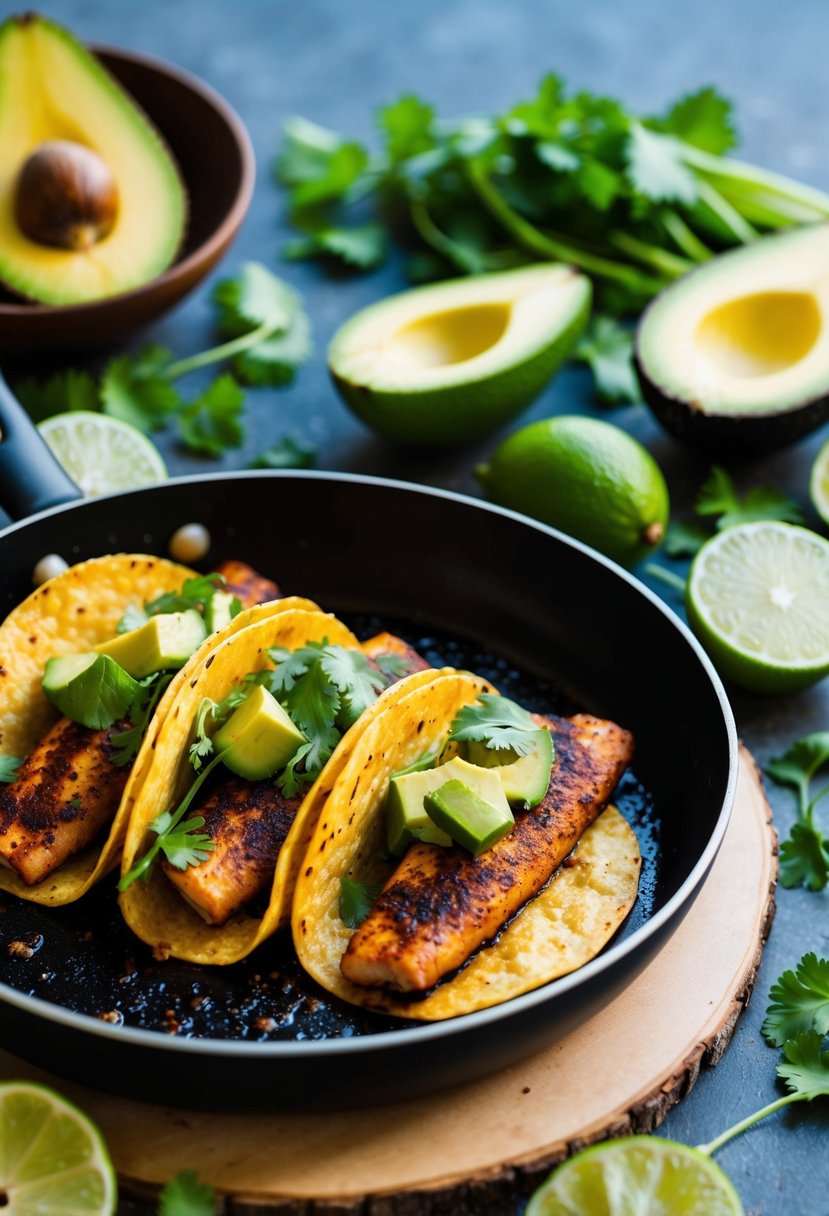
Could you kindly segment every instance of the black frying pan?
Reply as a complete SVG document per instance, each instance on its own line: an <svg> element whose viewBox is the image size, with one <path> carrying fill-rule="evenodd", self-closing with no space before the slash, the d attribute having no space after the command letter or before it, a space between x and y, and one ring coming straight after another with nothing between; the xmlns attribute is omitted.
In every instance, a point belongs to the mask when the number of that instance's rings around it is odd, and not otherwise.
<svg viewBox="0 0 829 1216"><path fill-rule="evenodd" d="M574 702L634 730L638 757L622 794L647 841L647 880L630 923L603 953L580 971L501 1006L438 1024L399 1024L346 1010L303 985L284 943L266 943L246 965L224 970L155 962L119 924L112 883L69 908L50 911L4 897L0 917L0 1027L4 1047L49 1069L97 1087L186 1106L322 1108L405 1097L469 1079L529 1055L588 1017L628 984L676 928L701 887L723 837L736 781L736 734L723 688L700 647L674 615L639 582L588 548L520 516L452 494L374 478L300 472L247 473L176 479L157 488L81 502L6 389L0 396L0 504L14 517L40 512L0 533L0 605L4 613L30 591L32 567L42 555L55 551L71 561L120 550L166 554L169 537L184 522L201 521L212 533L211 562L238 556L277 579L285 591L305 594L350 620L369 613L392 623L438 657L477 664L500 685L559 708ZM31 958L9 957L10 940L29 941Z"/></svg>

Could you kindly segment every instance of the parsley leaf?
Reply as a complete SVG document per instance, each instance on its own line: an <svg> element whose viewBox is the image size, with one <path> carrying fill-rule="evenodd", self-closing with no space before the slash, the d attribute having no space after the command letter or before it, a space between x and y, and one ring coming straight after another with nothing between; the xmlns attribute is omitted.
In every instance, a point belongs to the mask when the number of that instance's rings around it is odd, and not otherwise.
<svg viewBox="0 0 829 1216"><path fill-rule="evenodd" d="M80 410L97 411L101 406L98 388L92 376L87 372L68 369L52 375L44 384L31 376L15 385L15 394L34 421L39 422L53 415L68 411Z"/></svg>
<svg viewBox="0 0 829 1216"><path fill-rule="evenodd" d="M167 1182L159 1194L158 1216L213 1216L216 1206L216 1194L212 1187L199 1181L196 1172L191 1170L182 1170Z"/></svg>
<svg viewBox="0 0 829 1216"><path fill-rule="evenodd" d="M532 715L512 701L502 696L484 693L480 695L479 701L463 707L454 718L448 738L452 741L483 741L488 748L513 750L518 756L528 755L532 750L532 742L527 735L540 729Z"/></svg>
<svg viewBox="0 0 829 1216"><path fill-rule="evenodd" d="M820 958L813 951L803 956L794 971L786 970L772 987L770 993L771 1000L763 1026L763 1032L767 1040L773 1045L779 1046L803 1032L813 1030L822 1035L829 1034L829 960Z"/></svg>
<svg viewBox="0 0 829 1216"><path fill-rule="evenodd" d="M382 889L382 885L362 883L347 877L342 877L340 881L339 915L346 927L355 930L368 916L374 903Z"/></svg>
<svg viewBox="0 0 829 1216"><path fill-rule="evenodd" d="M180 436L184 444L192 450L219 457L227 449L240 447L244 440L244 429L240 420L245 394L233 377L227 373L220 376L199 396L188 406L179 413L178 423Z"/></svg>
<svg viewBox="0 0 829 1216"><path fill-rule="evenodd" d="M783 1049L787 1061L778 1065L777 1072L792 1094L796 1094L800 1099L811 1100L819 1096L829 1096L829 1051L821 1051L825 1037L815 1030L803 1032L786 1042Z"/></svg>
<svg viewBox="0 0 829 1216"><path fill-rule="evenodd" d="M589 365L594 377L597 397L602 403L611 404L641 401L641 391L634 371L632 337L630 331L608 316L594 316L587 331L576 347L573 358Z"/></svg>
<svg viewBox="0 0 829 1216"><path fill-rule="evenodd" d="M277 469L304 468L313 468L316 464L318 452L316 445L305 440L285 435L283 438L259 454L251 464L251 468Z"/></svg>
<svg viewBox="0 0 829 1216"><path fill-rule="evenodd" d="M165 378L164 369L170 361L170 353L163 348L155 346L146 348L136 356L127 354L119 356L109 362L103 372L100 389L104 413L128 423L145 432L155 431L164 427L170 415L174 414L182 407L182 399L177 389Z"/></svg>
<svg viewBox="0 0 829 1216"><path fill-rule="evenodd" d="M0 755L0 783L13 783L16 779L18 769L22 763L22 759L7 754L5 755Z"/></svg>

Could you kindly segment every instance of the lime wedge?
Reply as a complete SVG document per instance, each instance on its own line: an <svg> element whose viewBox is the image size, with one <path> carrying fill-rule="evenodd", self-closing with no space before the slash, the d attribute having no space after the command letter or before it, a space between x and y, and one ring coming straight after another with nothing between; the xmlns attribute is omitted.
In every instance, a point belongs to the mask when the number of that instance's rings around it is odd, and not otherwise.
<svg viewBox="0 0 829 1216"><path fill-rule="evenodd" d="M81 1111L49 1088L32 1082L0 1082L0 1202L4 1216L108 1216L116 1209L117 1191L114 1170L104 1140L96 1127Z"/></svg>
<svg viewBox="0 0 829 1216"><path fill-rule="evenodd" d="M583 1151L558 1167L533 1195L526 1210L526 1216L742 1216L744 1209L734 1187L719 1166L698 1150L670 1140L647 1136L637 1136L621 1140L609 1141Z"/></svg>
<svg viewBox="0 0 829 1216"><path fill-rule="evenodd" d="M812 503L816 511L824 523L829 527L829 440L827 440L820 449L813 463L810 476L809 492Z"/></svg>
<svg viewBox="0 0 829 1216"><path fill-rule="evenodd" d="M152 485L167 480L168 472L160 453L143 433L121 420L90 411L70 411L50 418L39 424L38 429L58 461L87 497Z"/></svg>
<svg viewBox="0 0 829 1216"><path fill-rule="evenodd" d="M686 591L686 605L690 624L722 674L748 689L769 694L803 689L829 673L829 542L808 529L777 522L761 521L729 528L703 544L692 565Z"/></svg>

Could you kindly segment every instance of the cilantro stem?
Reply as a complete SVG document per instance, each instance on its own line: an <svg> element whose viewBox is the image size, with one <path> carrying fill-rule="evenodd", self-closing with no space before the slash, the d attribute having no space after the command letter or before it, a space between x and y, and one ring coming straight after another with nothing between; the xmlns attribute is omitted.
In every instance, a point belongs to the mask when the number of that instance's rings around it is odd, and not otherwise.
<svg viewBox="0 0 829 1216"><path fill-rule="evenodd" d="M703 262L713 257L713 251L706 246L693 231L678 212L669 209L662 213L662 221L667 232L677 246L687 257L696 262Z"/></svg>
<svg viewBox="0 0 829 1216"><path fill-rule="evenodd" d="M729 1141L758 1122L766 1118L777 1111L793 1103L807 1099L810 1095L799 1093L791 1093L774 1101L731 1127L708 1143L696 1146L698 1151L711 1156Z"/></svg>
<svg viewBox="0 0 829 1216"><path fill-rule="evenodd" d="M167 835L179 824L189 808L196 794L212 771L223 758L225 751L216 754L196 777L171 817L169 822L150 847L119 882L119 891L123 892L135 881L150 871Z"/></svg>
<svg viewBox="0 0 829 1216"><path fill-rule="evenodd" d="M410 212L413 224L420 237L437 252L447 258L454 265L463 270L469 270L469 261L460 246L441 230L434 221L424 202L420 199L413 199L410 204Z"/></svg>
<svg viewBox="0 0 829 1216"><path fill-rule="evenodd" d="M789 203L799 210L796 215L792 210L787 214L790 222L796 219L802 222L829 217L829 196L821 191L779 174L759 168L746 162L718 157L688 144L683 144L682 158L701 175L717 180L724 194L734 189L745 195L747 199L753 196L764 196L767 200L774 198L782 204Z"/></svg>
<svg viewBox="0 0 829 1216"><path fill-rule="evenodd" d="M163 377L168 380L174 380L203 367L230 359L245 352L268 338L279 327L267 322L240 336L208 350L176 361L163 368Z"/></svg>
<svg viewBox="0 0 829 1216"><path fill-rule="evenodd" d="M472 160L466 166L469 179L478 196L489 211L522 246L545 259L573 264L600 277L620 283L649 298L667 285L668 280L647 275L634 268L585 251L568 242L543 233L514 210L491 181L480 161Z"/></svg>
<svg viewBox="0 0 829 1216"><path fill-rule="evenodd" d="M699 179L698 184L700 199L709 209L729 230L739 243L749 243L758 237L758 233L727 200L714 186L704 179Z"/></svg>
<svg viewBox="0 0 829 1216"><path fill-rule="evenodd" d="M641 262L647 267L672 278L678 278L692 269L693 263L686 258L675 255L669 251L642 241L623 231L612 231L609 237L611 244L634 259Z"/></svg>
<svg viewBox="0 0 829 1216"><path fill-rule="evenodd" d="M648 563L645 568L646 573L661 580L684 596L686 588L686 580L682 578L674 572L667 569L654 563Z"/></svg>

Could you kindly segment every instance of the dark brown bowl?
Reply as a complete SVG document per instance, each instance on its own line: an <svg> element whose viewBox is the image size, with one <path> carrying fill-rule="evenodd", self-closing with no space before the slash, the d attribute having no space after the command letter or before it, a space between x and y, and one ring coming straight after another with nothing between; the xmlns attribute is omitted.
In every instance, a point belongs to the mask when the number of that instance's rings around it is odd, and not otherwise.
<svg viewBox="0 0 829 1216"><path fill-rule="evenodd" d="M154 58L98 46L94 52L143 109L162 134L178 163L189 199L188 225L183 245L172 267L150 282L125 293L78 305L54 306L26 303L0 290L0 351L98 348L117 344L127 335L171 309L200 282L222 256L237 233L250 203L255 177L254 154L248 133L236 113L216 92L191 75Z"/></svg>

